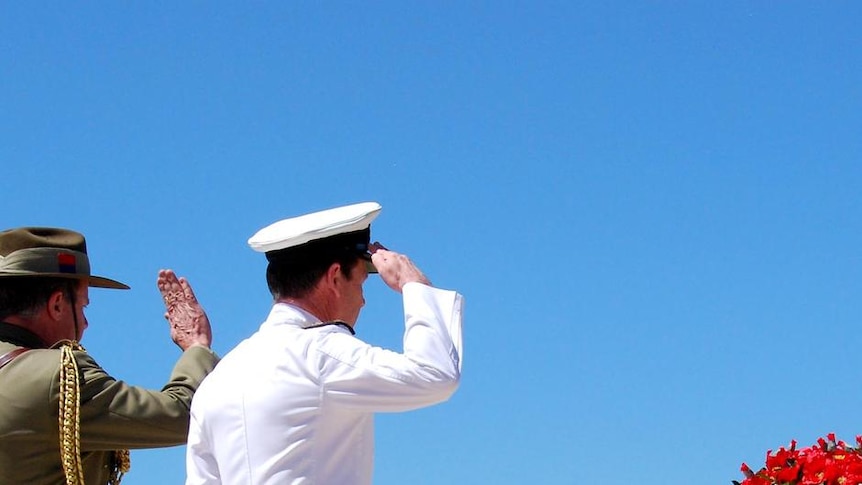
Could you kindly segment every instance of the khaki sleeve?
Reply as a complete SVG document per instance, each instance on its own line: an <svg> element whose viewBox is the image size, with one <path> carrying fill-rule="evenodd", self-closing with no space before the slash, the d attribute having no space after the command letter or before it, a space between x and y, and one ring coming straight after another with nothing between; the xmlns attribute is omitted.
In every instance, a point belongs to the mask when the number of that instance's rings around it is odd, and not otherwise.
<svg viewBox="0 0 862 485"><path fill-rule="evenodd" d="M75 352L81 384L80 422L82 452L99 450L164 447L184 444L187 437L191 401L194 393L205 377L217 364L218 358L210 349L196 346L185 351L177 362L166 385L159 391L129 385L112 377L85 352Z"/></svg>

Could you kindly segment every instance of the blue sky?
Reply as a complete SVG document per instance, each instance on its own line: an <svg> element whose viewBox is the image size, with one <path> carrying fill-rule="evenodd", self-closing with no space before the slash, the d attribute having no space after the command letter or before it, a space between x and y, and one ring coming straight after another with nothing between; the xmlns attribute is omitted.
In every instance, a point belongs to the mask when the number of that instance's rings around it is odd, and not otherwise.
<svg viewBox="0 0 862 485"><path fill-rule="evenodd" d="M464 375L461 388L449 402L417 412L378 416L374 484L563 483L651 484L730 483L743 460L758 468L766 451L796 439L806 446L830 431L850 441L862 428L856 408L862 400L857 362L862 315L860 193L862 186L862 53L858 2L728 2L270 2L4 3L0 8L0 150L5 207L0 226L53 225L85 232L94 272L129 283L131 292L92 290L84 345L110 373L131 383L160 388L180 351L169 341L155 282L157 269L169 266L190 279L213 321L216 351L223 354L256 329L269 310L262 257L245 244L256 230L283 217L371 199L384 207L371 236L412 257L436 285L466 295ZM370 278L358 335L380 346L400 349L402 310L397 295ZM133 468L123 484L183 483L184 448L132 453Z"/></svg>

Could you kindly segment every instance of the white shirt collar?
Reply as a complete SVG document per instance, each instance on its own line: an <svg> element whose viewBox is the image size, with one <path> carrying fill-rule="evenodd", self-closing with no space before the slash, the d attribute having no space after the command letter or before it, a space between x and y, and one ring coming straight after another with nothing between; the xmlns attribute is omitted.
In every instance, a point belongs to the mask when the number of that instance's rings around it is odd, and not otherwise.
<svg viewBox="0 0 862 485"><path fill-rule="evenodd" d="M260 328L261 330L283 326L290 326L303 329L320 326L334 325L353 335L356 334L351 327L345 323L341 322L323 322L312 314L305 310L297 306L286 303L274 303L269 315Z"/></svg>
<svg viewBox="0 0 862 485"><path fill-rule="evenodd" d="M299 307L285 303L275 303L272 308L267 318L261 326L261 329L272 327L285 325L303 328L320 323L320 319Z"/></svg>

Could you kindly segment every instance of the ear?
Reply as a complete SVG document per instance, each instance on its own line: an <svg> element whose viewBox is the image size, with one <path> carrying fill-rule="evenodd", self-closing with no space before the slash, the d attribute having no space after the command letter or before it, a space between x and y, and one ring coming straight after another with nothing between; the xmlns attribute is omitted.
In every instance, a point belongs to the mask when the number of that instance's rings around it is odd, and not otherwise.
<svg viewBox="0 0 862 485"><path fill-rule="evenodd" d="M68 305L64 304L69 302L65 292L61 290L57 290L49 296L46 306L46 312L51 319L56 321L62 319Z"/></svg>
<svg viewBox="0 0 862 485"><path fill-rule="evenodd" d="M340 295L340 288L343 283L344 276L341 270L340 263L332 263L327 270L324 276L325 281L328 289L336 295Z"/></svg>

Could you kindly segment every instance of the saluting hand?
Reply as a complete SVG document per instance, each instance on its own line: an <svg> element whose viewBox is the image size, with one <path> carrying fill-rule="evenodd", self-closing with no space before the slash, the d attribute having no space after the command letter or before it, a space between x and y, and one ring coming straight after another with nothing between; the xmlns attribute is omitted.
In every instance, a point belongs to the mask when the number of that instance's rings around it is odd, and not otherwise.
<svg viewBox="0 0 862 485"><path fill-rule="evenodd" d="M166 306L165 318L169 321L171 339L184 351L195 345L202 345L209 348L212 342L212 333L210 324L207 316L194 294L191 287L185 278L178 278L173 271L169 270L159 270L157 284Z"/></svg>
<svg viewBox="0 0 862 485"><path fill-rule="evenodd" d="M378 242L374 242L368 247L372 255L372 262L383 280L389 287L396 291L401 292L404 285L411 282L417 282L430 286L431 284L427 278L407 256L393 251L388 250Z"/></svg>

